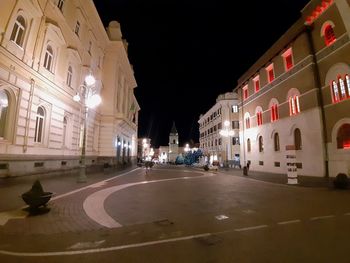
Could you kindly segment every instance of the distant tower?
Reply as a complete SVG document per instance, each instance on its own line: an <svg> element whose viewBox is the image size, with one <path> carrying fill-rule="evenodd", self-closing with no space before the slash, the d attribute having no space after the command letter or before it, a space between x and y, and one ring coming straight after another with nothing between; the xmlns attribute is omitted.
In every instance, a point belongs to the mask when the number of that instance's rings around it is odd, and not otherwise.
<svg viewBox="0 0 350 263"><path fill-rule="evenodd" d="M179 138L177 130L175 126L175 122L174 121L170 132L169 139L169 161L174 163L178 155L179 151L179 145L178 147L179 142Z"/></svg>

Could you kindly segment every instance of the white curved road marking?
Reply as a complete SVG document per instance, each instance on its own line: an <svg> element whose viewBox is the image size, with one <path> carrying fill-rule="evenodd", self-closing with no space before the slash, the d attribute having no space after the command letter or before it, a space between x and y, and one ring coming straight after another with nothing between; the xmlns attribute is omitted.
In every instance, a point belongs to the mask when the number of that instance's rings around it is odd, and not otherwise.
<svg viewBox="0 0 350 263"><path fill-rule="evenodd" d="M121 227L122 225L109 216L104 207L104 201L112 194L123 189L130 187L144 184L165 182L170 181L183 180L210 177L215 175L210 174L206 175L188 178L188 177L175 178L159 180L145 181L114 186L96 192L87 197L84 202L83 205L84 210L88 217L97 223L105 227L110 228L114 228Z"/></svg>

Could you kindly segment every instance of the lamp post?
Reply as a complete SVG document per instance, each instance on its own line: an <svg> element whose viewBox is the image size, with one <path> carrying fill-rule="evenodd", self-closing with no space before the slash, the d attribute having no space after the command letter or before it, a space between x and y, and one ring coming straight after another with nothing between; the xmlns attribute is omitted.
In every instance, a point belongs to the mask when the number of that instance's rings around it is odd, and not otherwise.
<svg viewBox="0 0 350 263"><path fill-rule="evenodd" d="M79 174L77 182L86 182L87 179L86 174L86 133L88 113L88 108L93 109L101 103L101 98L96 92L93 88L96 81L93 75L91 73L85 77L84 85L80 85L78 89L77 94L73 97L73 101L80 102L83 107L83 113L84 119L83 126L82 147L80 161L80 165Z"/></svg>
<svg viewBox="0 0 350 263"><path fill-rule="evenodd" d="M228 138L227 151L226 149L227 157L226 162L228 166L229 152L230 150L231 152L231 142L230 138L234 136L234 130L230 129L230 121L226 120L224 123L224 129L220 130L219 134L224 137Z"/></svg>

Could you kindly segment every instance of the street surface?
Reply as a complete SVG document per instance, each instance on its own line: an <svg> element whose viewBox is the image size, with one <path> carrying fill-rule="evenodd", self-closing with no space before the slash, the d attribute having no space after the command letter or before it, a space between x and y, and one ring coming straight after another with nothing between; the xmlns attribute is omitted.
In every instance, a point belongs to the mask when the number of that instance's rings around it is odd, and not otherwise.
<svg viewBox="0 0 350 263"><path fill-rule="evenodd" d="M142 167L134 169L117 176L110 176L93 182L55 190L59 193L49 204L51 212L29 217L20 205L7 210L0 207L0 262L68 262L153 262L192 262L210 263L219 262L279 262L341 262L350 263L349 247L350 239L350 191L338 191L325 187L303 187L272 183L234 175L243 171L221 172L205 172L199 169L173 166L155 166L147 175ZM44 185L44 189L50 191L47 186L54 188L56 178ZM6 191L23 188L23 186L13 186L13 188L0 188L0 191Z"/></svg>

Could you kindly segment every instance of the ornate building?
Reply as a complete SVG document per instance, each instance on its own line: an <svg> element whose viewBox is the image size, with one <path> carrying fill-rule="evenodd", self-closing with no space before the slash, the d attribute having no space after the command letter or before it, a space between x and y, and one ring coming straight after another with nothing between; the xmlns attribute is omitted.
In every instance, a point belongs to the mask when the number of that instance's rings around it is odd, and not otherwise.
<svg viewBox="0 0 350 263"><path fill-rule="evenodd" d="M93 165L107 162L113 165L129 162L136 157L137 147L137 122L139 108L133 90L137 86L127 54L127 44L122 38L120 27L117 22L111 22L106 32L92 0L74 0L70 1L60 0L2 0L0 14L0 172L0 176L12 176L74 169L78 166L82 148L84 130L86 130L86 145L87 165ZM98 108L89 109L86 119L86 129L82 129L85 117L83 104L73 100L73 96L83 90L82 95L87 95L87 83L83 81L87 75L93 75L97 81L90 91L101 96L103 101Z"/></svg>
<svg viewBox="0 0 350 263"><path fill-rule="evenodd" d="M238 81L238 85L235 89L238 93L242 101L239 106L240 114L240 136L242 140L241 149L244 163L251 162L251 170L259 170L278 173L287 173L287 149L295 149L296 159L296 167L299 175L314 176L335 176L340 172L348 174L350 167L350 34L350 2L346 0L311 0L301 12L301 18L258 60L251 67Z"/></svg>

